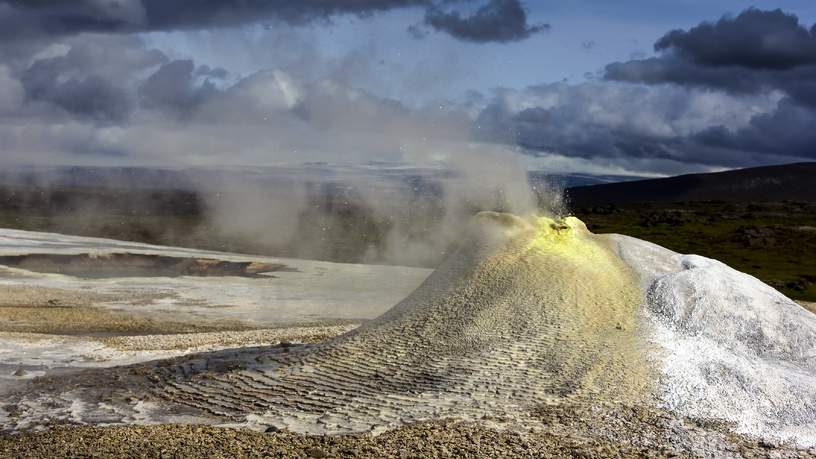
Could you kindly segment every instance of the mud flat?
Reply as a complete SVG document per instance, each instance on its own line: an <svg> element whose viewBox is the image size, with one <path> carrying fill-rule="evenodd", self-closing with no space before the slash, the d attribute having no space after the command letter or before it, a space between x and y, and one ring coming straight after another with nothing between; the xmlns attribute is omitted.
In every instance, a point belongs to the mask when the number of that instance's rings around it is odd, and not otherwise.
<svg viewBox="0 0 816 459"><path fill-rule="evenodd" d="M9 265L0 264L0 319L0 330L64 334L156 334L260 329L328 323L357 323L377 317L414 290L430 273L428 269L392 266L374 266L255 256L177 248L57 234L0 229L0 260L8 260Z"/></svg>

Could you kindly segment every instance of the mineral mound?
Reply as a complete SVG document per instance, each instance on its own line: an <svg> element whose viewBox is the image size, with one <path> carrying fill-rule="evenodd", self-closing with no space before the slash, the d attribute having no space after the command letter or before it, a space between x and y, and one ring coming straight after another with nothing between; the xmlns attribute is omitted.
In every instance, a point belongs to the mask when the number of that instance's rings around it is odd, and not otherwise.
<svg viewBox="0 0 816 459"><path fill-rule="evenodd" d="M577 218L559 220L484 212L463 230L461 247L413 293L382 316L344 335L314 345L266 347L214 352L113 369L88 371L67 377L35 379L24 389L2 395L0 426L7 431L25 430L60 420L85 424L136 423L204 423L320 434L386 430L415 422L447 418L474 419L510 418L510 425L533 429L541 420L531 414L545 405L623 403L665 409L684 417L724 421L740 433L812 447L816 440L816 317L762 282L713 260L675 253L656 245L624 236L591 234Z"/></svg>

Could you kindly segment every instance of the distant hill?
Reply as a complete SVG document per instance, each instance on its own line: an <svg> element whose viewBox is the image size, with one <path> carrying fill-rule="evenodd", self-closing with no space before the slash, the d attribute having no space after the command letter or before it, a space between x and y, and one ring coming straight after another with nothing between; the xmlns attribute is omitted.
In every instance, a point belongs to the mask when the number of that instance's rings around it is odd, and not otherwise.
<svg viewBox="0 0 816 459"><path fill-rule="evenodd" d="M752 168L713 173L683 175L674 177L574 187L567 189L567 196L571 207L578 207L613 203L618 204L640 202L718 201L741 202L793 201L816 202L816 162Z"/></svg>
<svg viewBox="0 0 816 459"><path fill-rule="evenodd" d="M531 171L528 175L531 184L544 186L553 185L566 188L584 186L639 180L646 178L642 176L622 175L604 175L582 174L556 174L540 171Z"/></svg>

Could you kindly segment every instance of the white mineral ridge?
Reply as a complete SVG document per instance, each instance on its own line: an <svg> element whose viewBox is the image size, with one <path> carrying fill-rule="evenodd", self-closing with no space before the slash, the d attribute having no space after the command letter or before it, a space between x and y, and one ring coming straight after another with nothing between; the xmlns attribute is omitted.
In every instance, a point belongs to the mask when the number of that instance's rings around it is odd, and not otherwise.
<svg viewBox="0 0 816 459"><path fill-rule="evenodd" d="M654 356L660 363L659 395L667 408L691 417L721 419L735 423L739 432L761 437L792 441L804 446L816 445L816 316L756 278L733 269L718 261L695 255L681 255L651 243L624 236L614 236L619 254L638 275L645 295L642 327L655 345Z"/></svg>

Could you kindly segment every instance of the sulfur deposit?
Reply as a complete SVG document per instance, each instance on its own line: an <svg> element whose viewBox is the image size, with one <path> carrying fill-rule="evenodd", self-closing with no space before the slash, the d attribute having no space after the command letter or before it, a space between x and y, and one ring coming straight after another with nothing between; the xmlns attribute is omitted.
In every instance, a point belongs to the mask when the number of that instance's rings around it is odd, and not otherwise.
<svg viewBox="0 0 816 459"><path fill-rule="evenodd" d="M807 446L816 443L816 317L758 280L709 259L686 256L632 238L591 234L576 218L521 217L482 212L463 233L462 247L410 295L380 317L338 337L313 345L260 347L212 352L113 369L88 371L67 377L34 379L26 388L2 395L0 425L8 431L29 429L58 420L87 424L134 423L206 423L317 434L388 430L416 422L452 418L469 420L506 419L510 428L533 430L541 427L540 407L561 405L600 406L650 406L686 416L727 422L735 431Z"/></svg>

